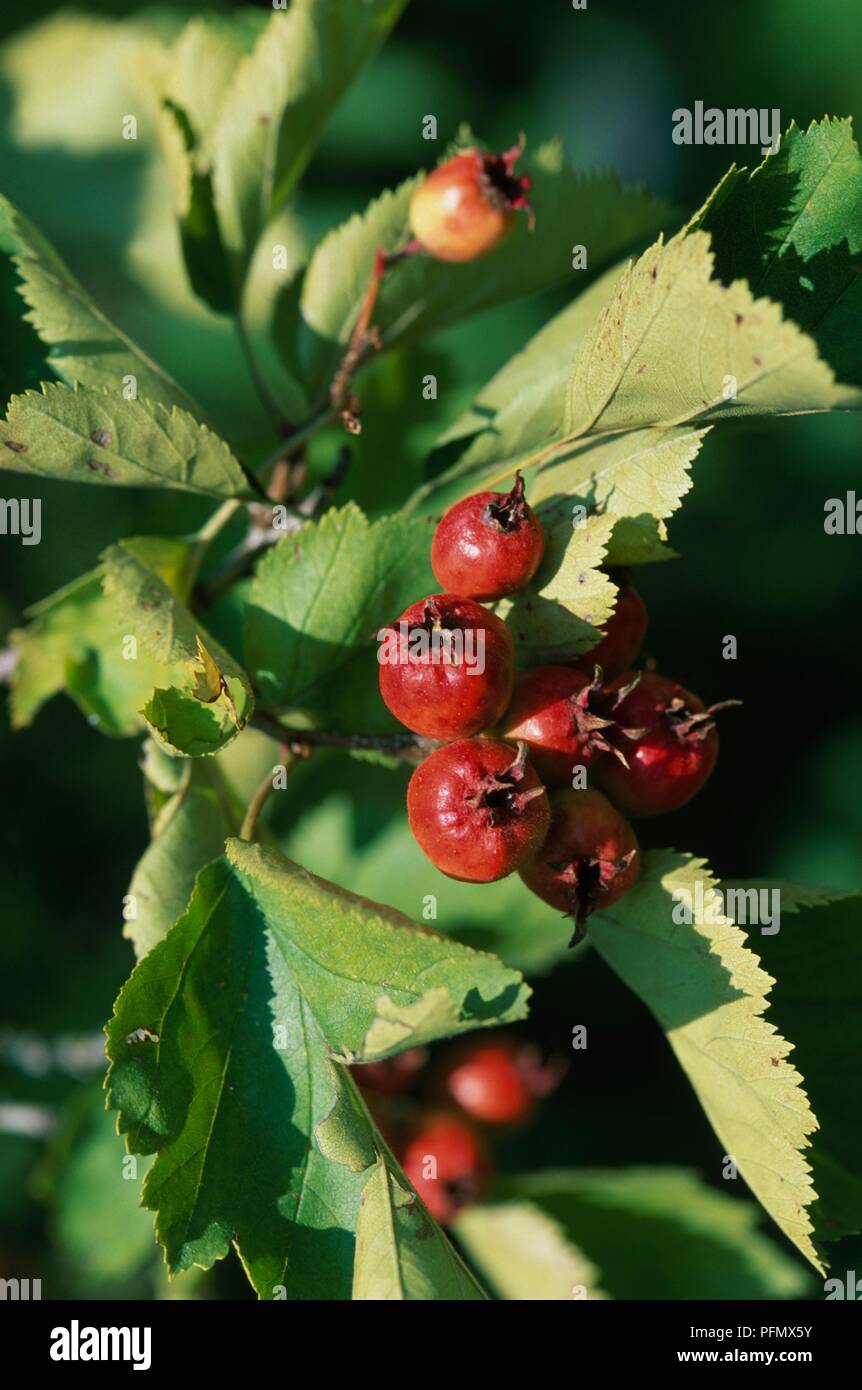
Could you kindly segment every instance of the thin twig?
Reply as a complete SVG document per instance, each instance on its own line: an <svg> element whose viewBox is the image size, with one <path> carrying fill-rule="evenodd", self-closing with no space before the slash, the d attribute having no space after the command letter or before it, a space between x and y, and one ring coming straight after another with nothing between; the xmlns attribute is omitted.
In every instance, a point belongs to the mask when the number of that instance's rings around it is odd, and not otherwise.
<svg viewBox="0 0 862 1390"><path fill-rule="evenodd" d="M251 719L251 725L284 745L291 751L306 748L322 747L377 751L391 756L417 760L425 756L438 746L435 741L412 733L381 735L346 734L331 731L299 729L285 726L277 718L258 708Z"/></svg>
<svg viewBox="0 0 862 1390"><path fill-rule="evenodd" d="M372 320L385 275L389 269L407 256L425 252L418 241L410 241L400 251L386 252L379 248L376 252L370 279L343 357L332 379L329 395L333 413L351 434L361 433L361 424L359 419L360 401L353 391L353 380L357 372L371 354L380 350L382 346L380 330L372 324Z"/></svg>
<svg viewBox="0 0 862 1390"><path fill-rule="evenodd" d="M201 527L195 535L195 540L205 545L214 539L223 528L245 504L240 499L232 498L221 504Z"/></svg>
<svg viewBox="0 0 862 1390"><path fill-rule="evenodd" d="M264 806L274 790L274 778L275 768L270 768L258 787L247 809L240 831L239 837L244 840L249 841L254 839L259 817ZM296 755L287 750L284 757L284 772L289 772L296 759Z"/></svg>

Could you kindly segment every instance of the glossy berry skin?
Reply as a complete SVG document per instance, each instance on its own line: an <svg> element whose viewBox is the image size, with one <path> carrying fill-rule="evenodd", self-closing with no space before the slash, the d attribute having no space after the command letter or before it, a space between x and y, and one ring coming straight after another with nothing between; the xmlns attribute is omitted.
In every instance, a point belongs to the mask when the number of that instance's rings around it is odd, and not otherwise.
<svg viewBox="0 0 862 1390"><path fill-rule="evenodd" d="M621 702L619 714L626 722L634 720L645 732L626 747L627 766L609 759L596 771L596 782L624 814L631 817L646 817L673 811L686 804L702 787L712 772L718 756L719 740L712 717L717 709L736 702L724 702L707 710L702 700L675 682L654 672L645 672ZM613 683L618 687L628 684L632 672Z"/></svg>
<svg viewBox="0 0 862 1390"><path fill-rule="evenodd" d="M511 704L501 724L501 732L506 739L526 741L530 759L546 787L571 786L574 766L592 767L606 754L619 754L616 744L610 741L611 731L616 730L618 714L616 692L609 697L597 679L593 679L570 666L535 667L518 677ZM618 742L624 747L627 732L620 727Z"/></svg>
<svg viewBox="0 0 862 1390"><path fill-rule="evenodd" d="M551 798L551 827L541 848L522 862L519 872L529 888L552 907L575 918L577 926L572 945L583 935L586 921L591 913L609 908L633 886L641 870L638 842L633 829L611 802L599 791L566 789L554 793Z"/></svg>
<svg viewBox="0 0 862 1390"><path fill-rule="evenodd" d="M523 480L519 473L510 493L482 492L461 500L446 512L435 531L431 552L432 567L437 580L445 589L469 598L488 601L498 599L522 587L534 576L544 553L544 533L540 522L525 500Z"/></svg>
<svg viewBox="0 0 862 1390"><path fill-rule="evenodd" d="M490 1159L483 1139L473 1127L459 1116L442 1113L431 1115L409 1141L400 1158L404 1171L433 1217L444 1225L451 1222L462 1208L476 1202L483 1196L489 1184L491 1173Z"/></svg>
<svg viewBox="0 0 862 1390"><path fill-rule="evenodd" d="M477 1040L473 1040L456 1047L445 1062L438 1081L439 1090L474 1120L492 1126L508 1126L523 1122L533 1114L537 1097L548 1093L559 1079L559 1069L542 1066L537 1049L518 1038L500 1034Z"/></svg>
<svg viewBox="0 0 862 1390"><path fill-rule="evenodd" d="M493 882L511 873L526 853L540 845L549 824L550 815L547 796L534 770L527 761L523 743L517 751L507 744L484 738L459 740L435 750L413 773L407 791L408 820L415 838L426 855L446 875L466 882Z"/></svg>
<svg viewBox="0 0 862 1390"><path fill-rule="evenodd" d="M413 196L409 213L411 231L423 249L437 259L448 262L470 262L494 249L507 235L520 209L529 207L527 196L530 186L529 178L515 176L513 170L522 149L517 147L498 157L471 148L446 161L429 174Z"/></svg>
<svg viewBox="0 0 862 1390"><path fill-rule="evenodd" d="M514 680L514 643L508 628L496 615L472 601L448 594L437 594L411 605L391 627L381 630L378 653L380 693L386 705L400 722L417 734L443 740L470 736L497 723L508 703Z"/></svg>
<svg viewBox="0 0 862 1390"><path fill-rule="evenodd" d="M648 626L648 616L646 606L638 593L624 577L614 574L614 578L620 585L615 609L605 626L605 634L599 644L572 663L579 670L591 676L597 666L601 668L605 681L611 681L631 666L641 650Z"/></svg>
<svg viewBox="0 0 862 1390"><path fill-rule="evenodd" d="M353 1070L354 1077L362 1089L385 1095L396 1095L402 1093L408 1089L425 1066L428 1059L428 1050L423 1047L409 1049L390 1058L374 1062L356 1065Z"/></svg>

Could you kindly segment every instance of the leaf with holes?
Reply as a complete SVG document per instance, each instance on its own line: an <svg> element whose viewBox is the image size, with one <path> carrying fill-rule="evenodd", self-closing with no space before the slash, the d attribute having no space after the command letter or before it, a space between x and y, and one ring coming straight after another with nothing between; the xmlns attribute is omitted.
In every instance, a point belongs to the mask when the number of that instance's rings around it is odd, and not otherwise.
<svg viewBox="0 0 862 1390"><path fill-rule="evenodd" d="M200 873L187 913L139 964L118 999L108 1031L109 1099L131 1151L158 1155L144 1186L143 1204L156 1212L156 1230L174 1270L223 1259L233 1240L260 1296L348 1298L360 1194L380 1146L346 1069L329 1061L331 1055L382 1055L366 1041L388 1010L410 1017L410 1008L437 991L450 1005L388 1039L382 1051L395 1051L446 1032L499 1023L523 1013L525 988L515 972L418 927L400 915L345 892L258 846L231 839L226 856ZM443 1279L454 1257L400 1176L398 1200L412 1207L399 1218L410 1228L418 1220L438 1244L426 1278Z"/></svg>
<svg viewBox="0 0 862 1390"><path fill-rule="evenodd" d="M140 712L159 743L170 751L189 757L214 753L231 741L249 721L254 702L248 677L228 653L212 639L162 578L149 569L126 544L112 546L104 557L104 592L125 639L133 638L148 660L157 664L157 682Z"/></svg>

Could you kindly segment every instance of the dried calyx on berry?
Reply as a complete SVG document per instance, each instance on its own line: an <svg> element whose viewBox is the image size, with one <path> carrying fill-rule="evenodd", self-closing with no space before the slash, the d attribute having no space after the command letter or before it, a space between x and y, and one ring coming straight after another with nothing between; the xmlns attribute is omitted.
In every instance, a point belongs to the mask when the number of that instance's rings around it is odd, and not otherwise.
<svg viewBox="0 0 862 1390"><path fill-rule="evenodd" d="M629 890L640 873L640 856L638 842L631 826L605 796L594 790L561 790L551 797L551 826L545 841L537 852L526 857L518 871L529 888L550 905L575 918L576 928L570 944L574 946L585 934L587 917L594 911L607 909Z"/></svg>
<svg viewBox="0 0 862 1390"><path fill-rule="evenodd" d="M535 221L528 197L532 185L529 176L515 174L515 166L524 151L523 136L517 146L499 155L468 149L445 161L429 174L413 196L409 215L412 232L423 250L438 259L453 262L471 261L493 249L505 237L520 210L527 211L531 228Z"/></svg>
<svg viewBox="0 0 862 1390"><path fill-rule="evenodd" d="M645 817L676 810L690 800L710 777L718 756L719 740L714 718L718 711L741 703L736 700L725 700L707 708L701 699L673 681L655 672L644 672L635 686L627 676L622 676L608 688L619 692L619 716L642 727L642 733L626 747L625 763L606 759L596 768L595 781L625 814L632 817Z"/></svg>
<svg viewBox="0 0 862 1390"><path fill-rule="evenodd" d="M527 760L527 745L520 741L514 760L500 771L489 770L480 778L476 789L467 799L467 804L476 810L485 811L489 826L495 827L524 813L530 801L544 795L544 788L540 785L533 785Z"/></svg>
<svg viewBox="0 0 862 1390"><path fill-rule="evenodd" d="M673 697L661 712L663 717L675 738L683 742L704 742L716 727L714 715L727 708L741 705L741 700L730 699L714 703L710 706L700 710L691 708L684 697Z"/></svg>
<svg viewBox="0 0 862 1390"><path fill-rule="evenodd" d="M573 732L583 746L593 754L609 753L627 767L627 760L623 749L625 740L634 741L643 735L643 728L625 727L619 717L625 700L638 684L641 675L636 674L627 685L617 690L608 689L603 684L602 668L595 666L592 680L576 695L571 698L570 705ZM616 742L608 741L611 734Z"/></svg>
<svg viewBox="0 0 862 1390"><path fill-rule="evenodd" d="M506 533L517 530L527 519L529 509L526 504L523 477L520 471L516 471L515 481L511 490L505 494L493 494L485 509L488 522Z"/></svg>
<svg viewBox="0 0 862 1390"><path fill-rule="evenodd" d="M604 687L600 668L595 668L592 680L571 666L534 667L518 679L511 705L503 721L502 731L505 738L524 740L528 743L530 757L543 781L550 786L570 785L574 765L590 766L607 754L626 762L625 746L643 733L643 728L627 726L621 719L621 709L627 696L638 682L636 675L625 688Z"/></svg>

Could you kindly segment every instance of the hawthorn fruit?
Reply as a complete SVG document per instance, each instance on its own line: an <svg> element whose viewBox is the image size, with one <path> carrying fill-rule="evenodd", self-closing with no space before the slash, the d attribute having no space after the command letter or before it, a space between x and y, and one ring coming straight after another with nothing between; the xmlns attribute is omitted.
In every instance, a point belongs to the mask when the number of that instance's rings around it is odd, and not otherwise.
<svg viewBox="0 0 862 1390"><path fill-rule="evenodd" d="M409 212L410 230L423 249L437 259L448 262L470 262L494 249L507 235L520 209L530 210L528 195L532 184L528 176L516 176L513 169L524 149L520 144L501 155L487 154L471 148L447 160L430 173L413 196Z"/></svg>
<svg viewBox="0 0 862 1390"><path fill-rule="evenodd" d="M519 872L526 885L549 905L575 918L576 928L571 944L575 945L584 933L586 920L592 912L606 909L621 898L634 884L640 871L640 856L637 838L632 828L612 803L599 791L563 789L551 795L551 826L542 847L522 861Z"/></svg>
<svg viewBox="0 0 862 1390"><path fill-rule="evenodd" d="M417 734L443 740L468 737L490 727L499 720L510 699L514 678L514 643L508 627L497 616L471 600L448 594L437 594L413 603L392 626L381 630L378 654L380 693L386 705L400 722Z"/></svg>
<svg viewBox="0 0 862 1390"><path fill-rule="evenodd" d="M657 673L645 672L633 687L630 672L610 685L621 693L618 716L627 722L635 721L643 732L626 746L625 761L607 759L595 772L595 782L624 814L637 819L676 810L692 799L711 775L718 756L719 740L713 717L717 711L740 702L731 700L706 708L702 700L677 683Z"/></svg>
<svg viewBox="0 0 862 1390"><path fill-rule="evenodd" d="M572 666L535 667L517 678L512 702L501 724L502 737L527 742L530 758L543 782L550 787L571 785L574 766L590 767L607 754L620 758L626 757L621 748L641 730L625 729L620 722L623 692L603 688L598 670L592 679Z"/></svg>
<svg viewBox="0 0 862 1390"><path fill-rule="evenodd" d="M505 743L485 738L460 740L435 750L413 773L407 791L408 820L415 838L429 859L447 876L469 882L493 882L511 873L526 853L539 846L551 822L547 794L526 757L526 745L520 743L517 752Z"/></svg>
<svg viewBox="0 0 862 1390"><path fill-rule="evenodd" d="M433 1217L442 1224L450 1223L462 1208L478 1201L487 1189L491 1174L491 1162L484 1140L472 1125L456 1114L439 1113L428 1116L410 1139L400 1157L401 1166Z"/></svg>
<svg viewBox="0 0 862 1390"><path fill-rule="evenodd" d="M523 480L519 472L510 493L481 492L459 501L446 512L436 529L432 544L431 561L436 580L446 589L472 599L495 600L513 592L529 582L540 564L544 551L544 533L540 522L525 500Z"/></svg>

